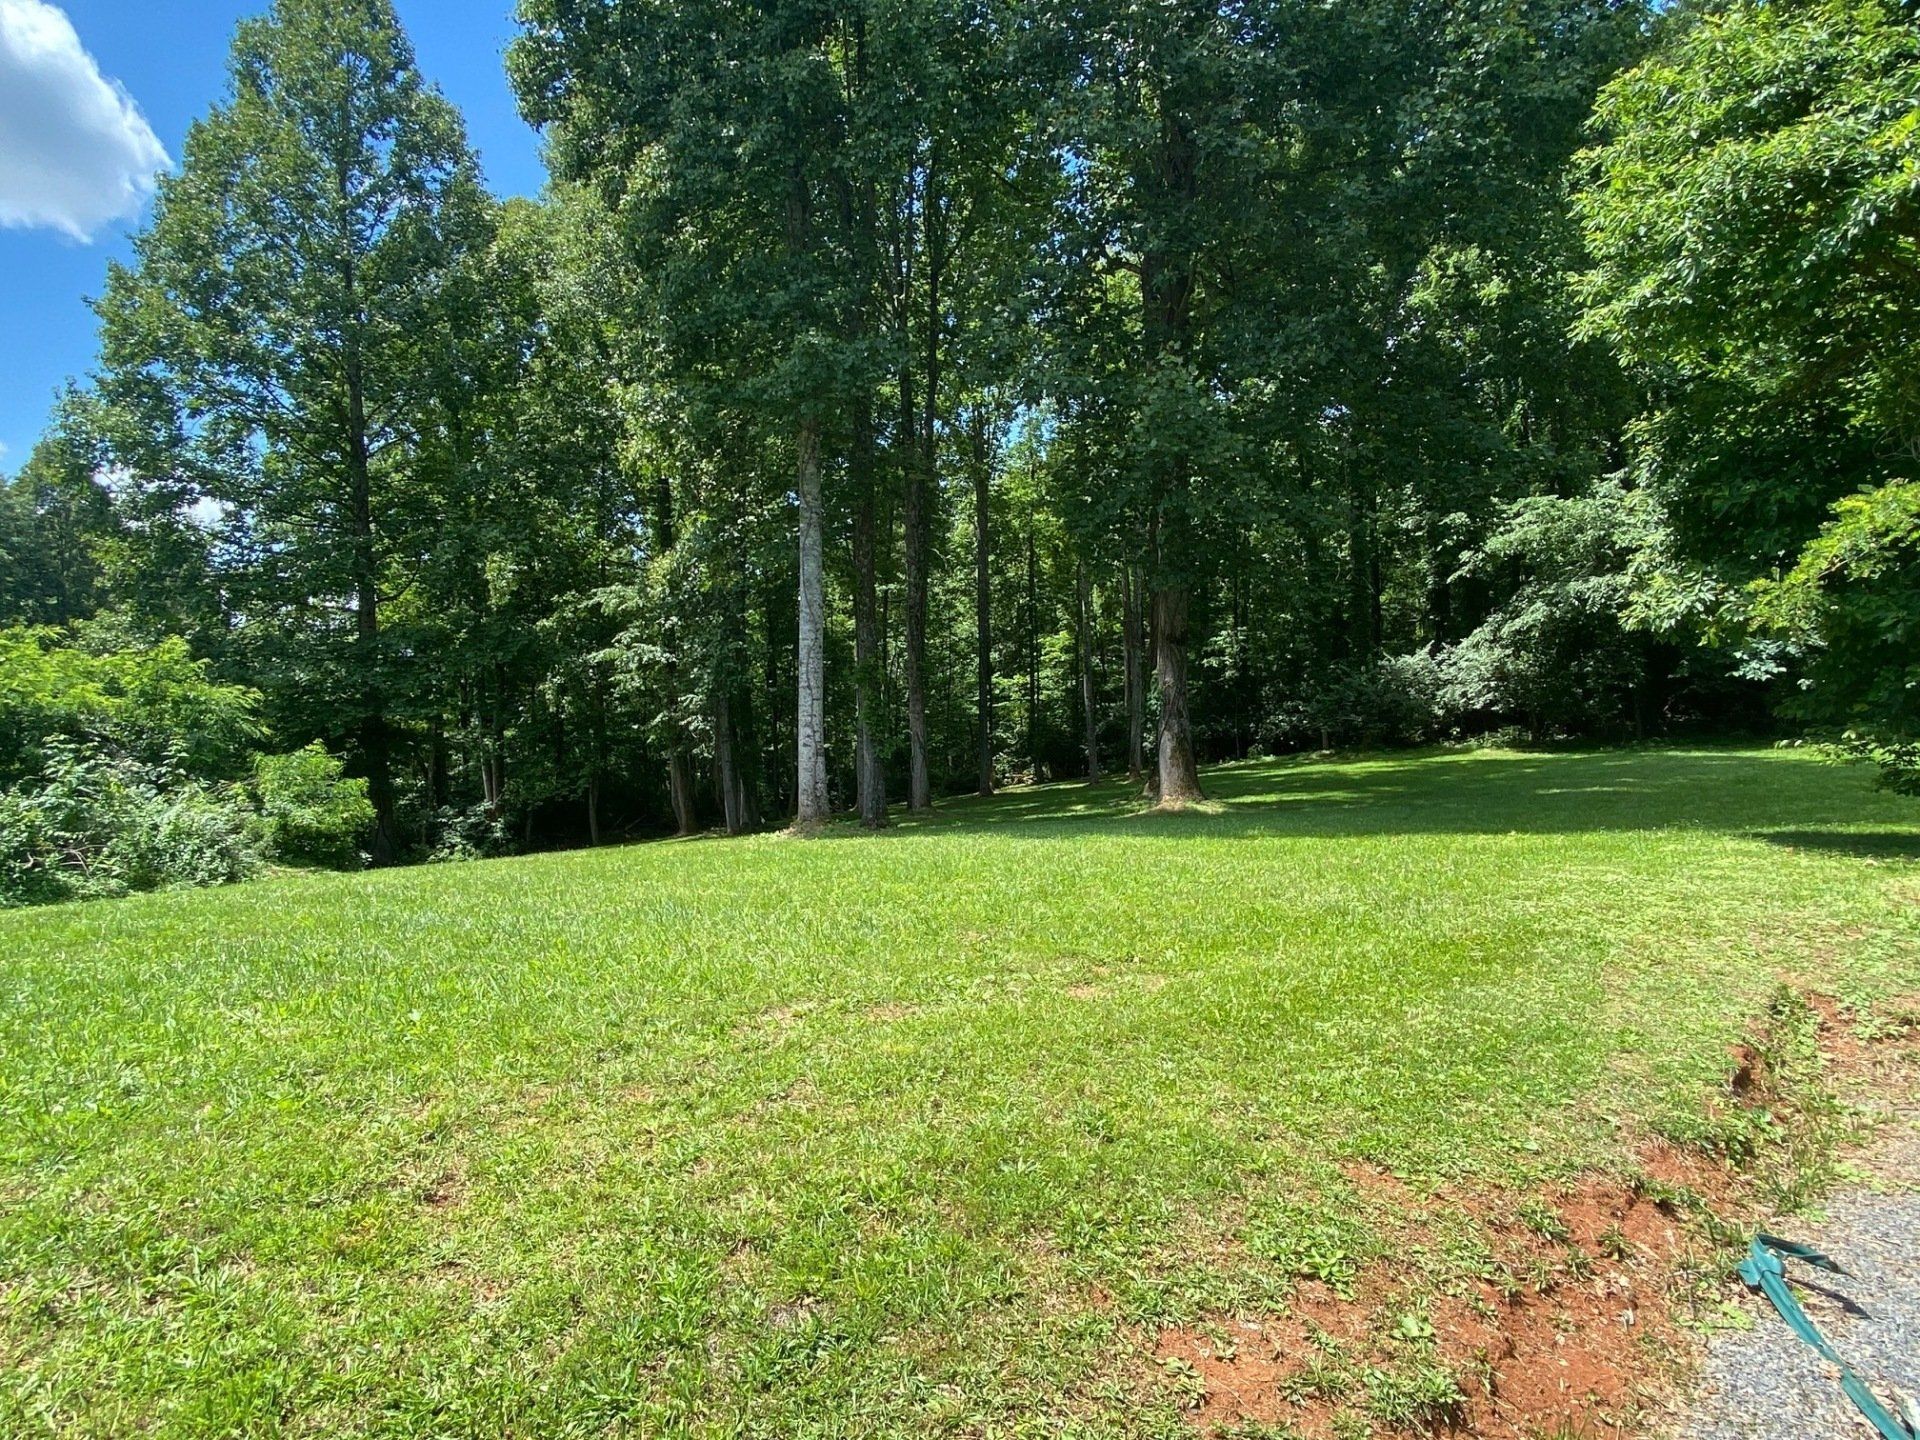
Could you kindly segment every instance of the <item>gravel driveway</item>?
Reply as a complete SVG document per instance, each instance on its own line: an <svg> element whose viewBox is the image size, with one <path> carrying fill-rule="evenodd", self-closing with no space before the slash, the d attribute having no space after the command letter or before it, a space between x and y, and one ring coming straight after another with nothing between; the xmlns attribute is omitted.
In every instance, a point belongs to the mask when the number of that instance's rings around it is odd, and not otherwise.
<svg viewBox="0 0 1920 1440"><path fill-rule="evenodd" d="M1920 1116L1908 1114L1867 1160L1876 1185L1835 1197L1820 1222L1781 1221L1775 1233L1817 1246L1852 1273L1835 1277L1791 1262L1787 1270L1807 1314L1859 1376L1888 1403L1894 1386L1920 1400ZM1820 1437L1866 1437L1875 1433L1838 1387L1836 1370L1789 1330L1764 1299L1756 1295L1747 1302L1754 1329L1717 1335L1710 1343L1698 1394L1675 1433L1679 1440L1816 1440Z"/></svg>

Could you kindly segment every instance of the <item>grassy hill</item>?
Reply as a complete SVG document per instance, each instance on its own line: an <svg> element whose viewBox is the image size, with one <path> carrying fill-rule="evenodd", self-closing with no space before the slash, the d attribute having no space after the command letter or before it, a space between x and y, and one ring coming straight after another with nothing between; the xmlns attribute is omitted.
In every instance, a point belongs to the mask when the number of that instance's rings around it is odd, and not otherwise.
<svg viewBox="0 0 1920 1440"><path fill-rule="evenodd" d="M0 915L0 1434L863 1435L1185 1434L1192 1376L1152 1362L1158 1327L1286 1309L1303 1276L1349 1290L1389 1238L1352 1179L1360 1165L1424 1186L1528 1191L1590 1171L1627 1172L1650 1137L1743 1150L1759 1120L1723 1104L1728 1054L1786 977L1858 1005L1920 987L1920 809L1800 753L1705 750L1546 755L1487 752L1231 766L1211 772L1205 813L1148 814L1119 787L1052 786L963 803L889 833L694 841L342 877L296 875L230 889ZM1391 1419L1363 1386L1354 1413Z"/></svg>

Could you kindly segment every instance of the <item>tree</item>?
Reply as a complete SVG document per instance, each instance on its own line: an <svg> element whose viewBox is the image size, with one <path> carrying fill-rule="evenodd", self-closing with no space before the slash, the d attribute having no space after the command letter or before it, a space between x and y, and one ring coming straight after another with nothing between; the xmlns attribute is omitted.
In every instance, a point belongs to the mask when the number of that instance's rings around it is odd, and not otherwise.
<svg viewBox="0 0 1920 1440"><path fill-rule="evenodd" d="M63 398L53 424L12 481L0 480L0 625L69 625L93 614L106 596L102 556L120 529L110 493L101 482L102 452L86 421L84 399L70 390Z"/></svg>
<svg viewBox="0 0 1920 1440"><path fill-rule="evenodd" d="M187 422L180 438L197 452L207 497L223 508L230 543L246 557L233 583L265 647L256 653L262 674L298 674L318 702L313 727L351 736L376 815L371 853L382 862L398 853L392 712L395 672L383 639L382 606L398 592L418 537L404 528L400 498L416 480L413 449L449 350L451 316L442 310L443 282L490 239L491 211L457 113L423 79L387 0L279 0L265 17L242 22L233 45L229 97L189 131L181 171L162 182L152 223L135 241L135 267L113 266L103 301L103 391L112 399L158 389Z"/></svg>
<svg viewBox="0 0 1920 1440"><path fill-rule="evenodd" d="M526 116L551 131L553 160L560 174L599 186L656 292L650 311L678 382L705 391L704 403L749 418L788 454L798 539L797 820L806 827L827 819L825 518L823 443L846 391L848 315L858 302L842 261L847 251L834 184L844 178L845 94L858 40L846 17L825 8L782 3L749 12L707 3L614 12L549 0L529 0L508 62Z"/></svg>
<svg viewBox="0 0 1920 1440"><path fill-rule="evenodd" d="M1920 375L1911 361L1920 312L1920 124L1912 103L1920 46L1911 6L1891 0L1813 0L1781 4L1741 3L1675 16L1657 53L1606 88L1596 114L1604 141L1588 155L1576 203L1594 263L1582 280L1585 332L1611 342L1653 398L1637 427L1637 468L1674 520L1673 566L1655 579L1643 608L1660 623L1739 618L1757 580L1762 628L1808 654L1807 689L1794 708L1810 722L1849 729L1866 745L1904 746L1913 738L1908 650L1892 640L1912 629L1917 516L1909 494L1920 452Z"/></svg>

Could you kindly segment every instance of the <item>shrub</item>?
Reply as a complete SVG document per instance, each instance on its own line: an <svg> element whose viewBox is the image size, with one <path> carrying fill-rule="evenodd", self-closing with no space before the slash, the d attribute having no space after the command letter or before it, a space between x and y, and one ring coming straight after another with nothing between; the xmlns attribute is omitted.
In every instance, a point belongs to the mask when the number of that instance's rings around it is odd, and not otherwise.
<svg viewBox="0 0 1920 1440"><path fill-rule="evenodd" d="M1754 585L1755 616L1764 634L1784 640L1803 662L1803 683L1784 708L1822 733L1838 732L1841 752L1879 766L1883 784L1903 794L1920 794L1920 637L1920 484L1898 481L1848 497L1834 507L1833 517L1783 578Z"/></svg>
<svg viewBox="0 0 1920 1440"><path fill-rule="evenodd" d="M211 885L242 879L257 867L259 857L249 837L249 814L243 798L232 786L207 786L177 770L65 744L49 748L41 774L0 794L0 905L12 906L108 896L177 885Z"/></svg>
<svg viewBox="0 0 1920 1440"><path fill-rule="evenodd" d="M258 756L252 782L259 809L258 827L266 851L275 858L343 869L357 868L365 860L360 847L375 819L365 779L345 777L343 762L317 742L287 754Z"/></svg>
<svg viewBox="0 0 1920 1440"><path fill-rule="evenodd" d="M1513 502L1479 549L1464 556L1459 574L1505 590L1506 597L1486 620L1441 658L1441 701L1449 711L1488 727L1503 722L1522 722L1536 740L1557 732L1596 733L1626 725L1632 696L1648 675L1648 640L1625 629L1623 621L1631 594L1631 565L1657 530L1657 517L1644 497L1607 480L1579 497L1533 496Z"/></svg>
<svg viewBox="0 0 1920 1440"><path fill-rule="evenodd" d="M1277 722L1282 741L1296 747L1325 748L1335 745L1364 746L1400 746L1418 744L1435 738L1443 729L1445 717L1440 702L1442 678L1436 658L1425 652L1336 665L1296 703L1283 708Z"/></svg>
<svg viewBox="0 0 1920 1440"><path fill-rule="evenodd" d="M429 857L434 862L459 861L500 856L512 853L513 846L504 818L495 807L480 804L465 807L453 806L443 807L434 814L435 828L439 838Z"/></svg>

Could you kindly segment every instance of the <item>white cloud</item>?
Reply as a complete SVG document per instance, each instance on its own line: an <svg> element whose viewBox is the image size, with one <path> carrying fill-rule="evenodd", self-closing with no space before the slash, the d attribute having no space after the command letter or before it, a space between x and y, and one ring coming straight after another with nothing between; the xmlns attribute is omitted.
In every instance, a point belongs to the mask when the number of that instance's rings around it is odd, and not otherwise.
<svg viewBox="0 0 1920 1440"><path fill-rule="evenodd" d="M169 163L165 150L125 89L102 74L63 11L41 0L0 0L0 226L53 228L84 242L105 223L137 214L153 190L155 174Z"/></svg>

